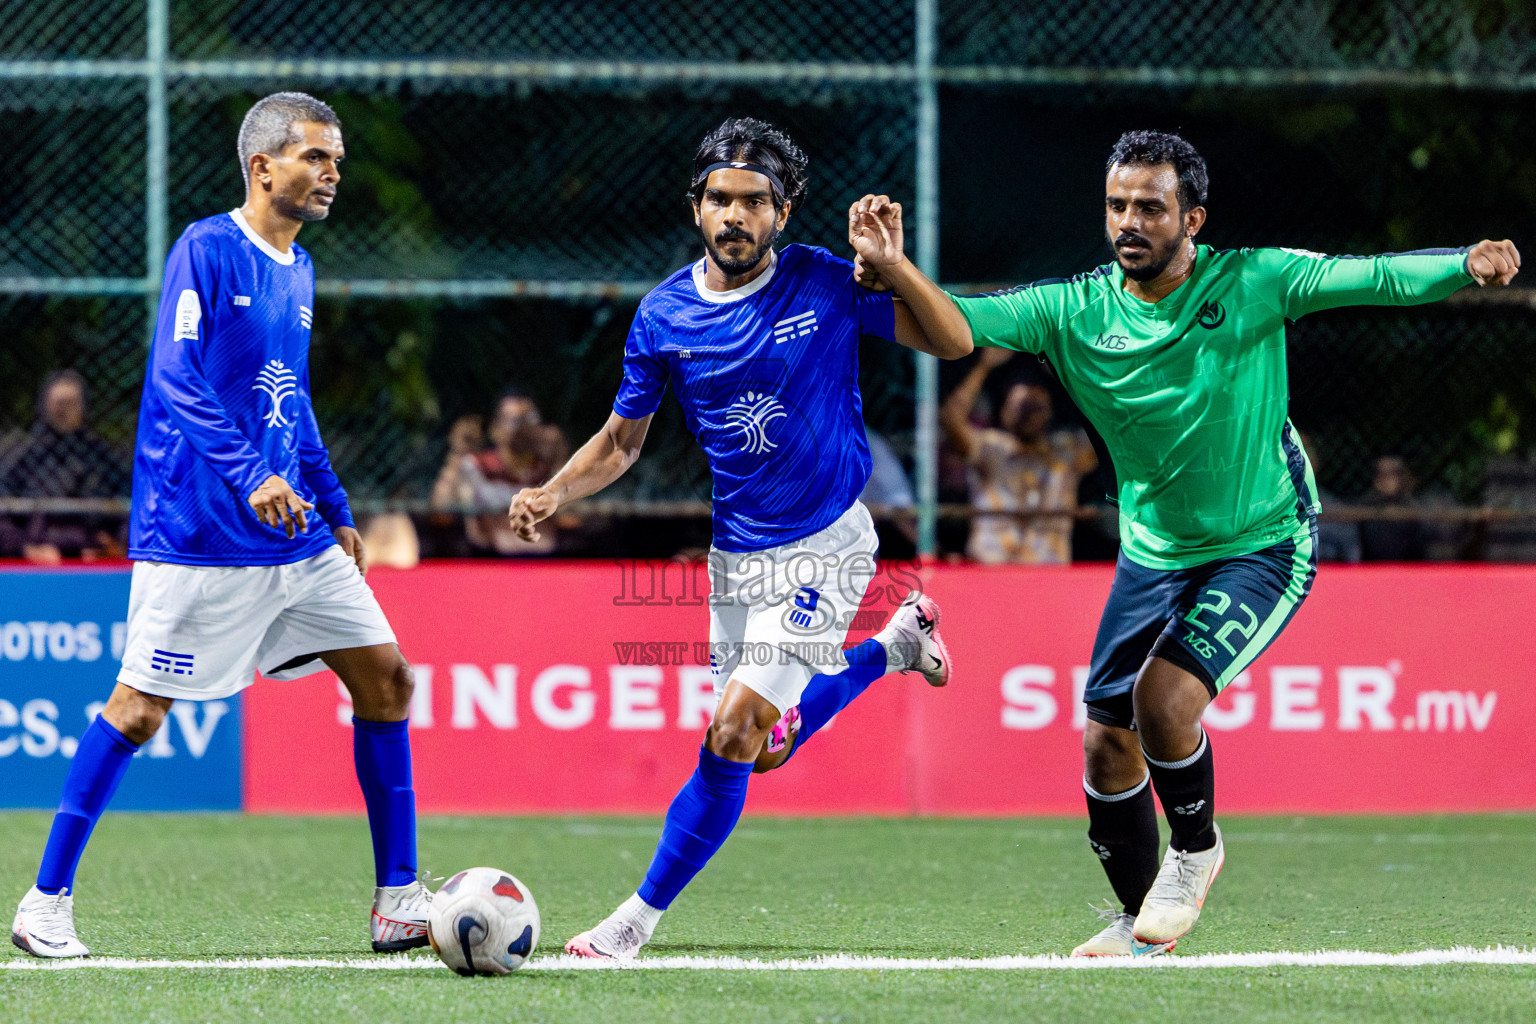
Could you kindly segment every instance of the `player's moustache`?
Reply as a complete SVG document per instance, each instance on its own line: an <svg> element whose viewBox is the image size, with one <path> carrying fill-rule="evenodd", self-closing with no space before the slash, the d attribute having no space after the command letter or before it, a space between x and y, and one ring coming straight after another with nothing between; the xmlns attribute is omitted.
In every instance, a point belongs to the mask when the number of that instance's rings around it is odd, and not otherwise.
<svg viewBox="0 0 1536 1024"><path fill-rule="evenodd" d="M1151 245L1149 241L1139 236L1132 234L1122 234L1115 239L1114 245L1117 250L1125 245L1135 245L1143 248L1150 249Z"/></svg>
<svg viewBox="0 0 1536 1024"><path fill-rule="evenodd" d="M741 229L729 228L715 235L715 241L717 245L732 241L742 241L752 243L757 241L755 237Z"/></svg>

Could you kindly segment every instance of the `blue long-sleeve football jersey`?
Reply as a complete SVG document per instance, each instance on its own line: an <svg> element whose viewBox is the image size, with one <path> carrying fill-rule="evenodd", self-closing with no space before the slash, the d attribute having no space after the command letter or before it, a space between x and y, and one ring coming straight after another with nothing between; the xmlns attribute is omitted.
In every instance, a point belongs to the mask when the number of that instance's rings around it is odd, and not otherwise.
<svg viewBox="0 0 1536 1024"><path fill-rule="evenodd" d="M861 334L895 339L892 296L863 289L854 281L851 264L821 248L789 244L760 276L733 292L717 293L705 289L703 260L672 275L642 300L626 344L623 381L613 407L620 416L636 420L656 411L669 379L675 388L689 427L707 456L713 479L713 530L715 547L734 552L762 550L800 540L829 526L858 499L871 468L858 385L858 341Z"/></svg>
<svg viewBox="0 0 1536 1024"><path fill-rule="evenodd" d="M266 242L235 211L192 223L168 255L157 323L141 401L133 479L129 558L191 565L238 566L290 564L319 554L334 542L333 527L354 525L343 488L330 464L310 402L308 360L314 289L313 266L306 252L296 244L283 254ZM280 476L316 508L308 514L308 531L288 540L283 530L262 524L248 504L249 495L271 475Z"/></svg>

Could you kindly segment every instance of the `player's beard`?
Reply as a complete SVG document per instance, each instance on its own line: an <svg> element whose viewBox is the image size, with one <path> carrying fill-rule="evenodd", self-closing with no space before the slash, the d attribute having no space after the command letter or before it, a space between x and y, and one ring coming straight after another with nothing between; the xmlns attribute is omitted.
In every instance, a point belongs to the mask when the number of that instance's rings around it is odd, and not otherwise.
<svg viewBox="0 0 1536 1024"><path fill-rule="evenodd" d="M712 238L701 230L701 234L707 251L710 257L723 274L728 277L736 277L747 273L757 266L771 249L779 234L776 226L769 229L765 237L757 240L749 255L740 259L732 259L724 255L719 247L721 243L737 239L751 239L750 235L743 231L729 229Z"/></svg>
<svg viewBox="0 0 1536 1024"><path fill-rule="evenodd" d="M275 194L272 201L273 208L284 217L302 222L316 222L326 220L330 211L330 205L309 202L315 191L306 189L298 198L283 194ZM334 198L334 191L327 194Z"/></svg>
<svg viewBox="0 0 1536 1024"><path fill-rule="evenodd" d="M1126 277L1139 282L1151 281L1159 277L1178 254L1184 241L1182 235L1160 246L1143 236L1123 234L1119 236L1111 236L1109 240L1117 261ZM1124 242L1133 242L1145 248L1148 257L1147 261L1131 267L1119 255L1119 245Z"/></svg>

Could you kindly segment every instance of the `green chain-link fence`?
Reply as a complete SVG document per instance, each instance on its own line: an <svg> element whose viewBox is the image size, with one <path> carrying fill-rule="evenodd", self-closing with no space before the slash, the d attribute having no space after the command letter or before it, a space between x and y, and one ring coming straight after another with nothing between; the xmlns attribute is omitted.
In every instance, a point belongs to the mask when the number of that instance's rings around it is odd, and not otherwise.
<svg viewBox="0 0 1536 1024"><path fill-rule="evenodd" d="M1148 0L1085 5L951 0L696 3L289 0L0 0L0 181L0 446L13 452L34 419L37 384L59 367L77 368L90 384L92 427L122 453L131 447L149 323L165 248L186 223L241 202L234 130L252 100L275 89L306 89L332 102L344 121L349 157L335 214L302 235L319 273L313 370L320 419L343 479L359 505L425 501L459 415L487 412L502 389L521 388L576 442L602 422L616 385L623 336L640 295L699 248L682 194L695 141L726 115L749 113L784 124L813 159L810 202L794 218L787 238L844 250L845 206L864 191L886 191L908 203L914 253L947 281L1003 284L1083 270L1108 258L1097 224L1103 153L1123 128L1180 127L1205 151L1212 167L1211 242L1362 252L1454 244L1536 228L1536 177L1526 152L1536 124L1536 12L1518 0ZM1507 480L1536 437L1536 357L1530 352L1531 303L1471 297L1430 311L1340 311L1304 321L1293 331L1294 418L1315 442L1324 486L1347 499L1367 487L1373 455L1400 452L1427 486L1465 504L1485 501L1490 459ZM868 419L909 462L923 498L935 495L933 408L953 375L878 346L866 351L862 373ZM651 501L702 498L708 475L676 412L665 405L644 458L613 496Z"/></svg>

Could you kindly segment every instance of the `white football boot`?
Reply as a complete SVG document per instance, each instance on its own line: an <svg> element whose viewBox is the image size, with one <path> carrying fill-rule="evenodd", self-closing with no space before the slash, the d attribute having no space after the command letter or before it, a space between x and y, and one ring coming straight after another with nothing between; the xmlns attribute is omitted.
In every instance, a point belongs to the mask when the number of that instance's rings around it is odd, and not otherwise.
<svg viewBox="0 0 1536 1024"><path fill-rule="evenodd" d="M950 680L951 662L948 650L938 632L942 612L934 600L918 591L911 591L876 638L885 647L892 669L903 672L918 671L931 686L942 687Z"/></svg>
<svg viewBox="0 0 1536 1024"><path fill-rule="evenodd" d="M52 896L43 893L33 886L19 904L13 925L12 943L20 949L34 956L46 958L68 958L89 956L89 950L78 940L73 919L73 898L68 888Z"/></svg>
<svg viewBox="0 0 1536 1024"><path fill-rule="evenodd" d="M373 951L378 952L398 952L428 945L427 919L432 897L431 891L419 880L402 886L376 888L370 921Z"/></svg>
<svg viewBox="0 0 1536 1024"><path fill-rule="evenodd" d="M644 929L644 925L616 912L593 928L574 937L566 943L564 949L566 953L582 957L604 959L635 959L640 949L651 939L651 932Z"/></svg>
<svg viewBox="0 0 1536 1024"><path fill-rule="evenodd" d="M1216 844L1208 850L1192 853L1176 850L1169 846L1161 867L1136 919L1133 931L1138 951L1141 947L1175 940L1188 932L1197 921L1209 890L1224 862L1224 846L1220 829L1216 827Z"/></svg>
<svg viewBox="0 0 1536 1024"><path fill-rule="evenodd" d="M1117 911L1111 906L1093 908L1101 920L1109 923L1099 933L1072 950L1071 957L1151 956L1173 951L1177 940L1143 946L1138 954L1133 937L1134 915Z"/></svg>

